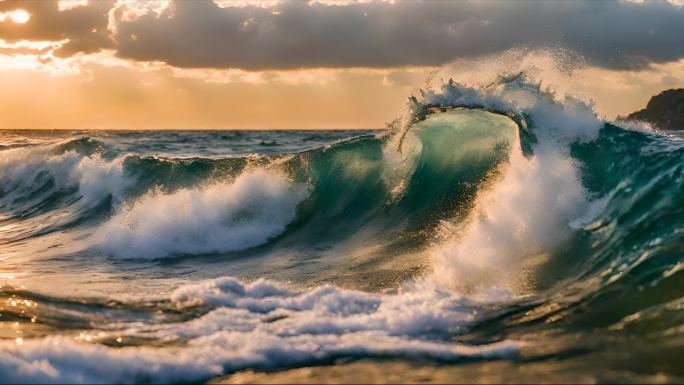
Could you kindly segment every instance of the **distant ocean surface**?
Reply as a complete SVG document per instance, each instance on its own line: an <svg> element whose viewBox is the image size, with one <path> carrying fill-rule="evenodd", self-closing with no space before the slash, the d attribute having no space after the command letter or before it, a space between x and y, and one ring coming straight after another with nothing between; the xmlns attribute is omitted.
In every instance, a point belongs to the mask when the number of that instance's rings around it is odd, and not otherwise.
<svg viewBox="0 0 684 385"><path fill-rule="evenodd" d="M403 124L379 131L0 131L0 383L377 382L684 382L684 142L680 136L598 120L587 105L559 100L518 78L502 80L490 89L472 89L452 82L414 102Z"/></svg>

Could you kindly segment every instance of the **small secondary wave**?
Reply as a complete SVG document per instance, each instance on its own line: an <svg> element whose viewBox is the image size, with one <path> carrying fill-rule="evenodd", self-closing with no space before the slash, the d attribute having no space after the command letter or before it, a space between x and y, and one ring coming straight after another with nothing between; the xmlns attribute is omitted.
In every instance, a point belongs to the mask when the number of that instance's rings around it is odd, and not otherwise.
<svg viewBox="0 0 684 385"><path fill-rule="evenodd" d="M219 253L239 250L259 245L283 232L287 224L294 218L296 206L308 195L306 185L291 183L283 174L257 169L244 172L231 182L216 183L192 189L181 189L169 194L156 191L148 193L117 213L100 228L95 236L106 252L118 258L154 258L177 255Z"/></svg>

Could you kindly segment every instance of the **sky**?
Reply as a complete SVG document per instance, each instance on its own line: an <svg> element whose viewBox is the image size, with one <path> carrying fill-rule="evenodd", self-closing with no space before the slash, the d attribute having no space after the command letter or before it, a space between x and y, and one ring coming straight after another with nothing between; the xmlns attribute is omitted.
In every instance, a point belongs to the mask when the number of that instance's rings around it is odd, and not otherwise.
<svg viewBox="0 0 684 385"><path fill-rule="evenodd" d="M572 52L577 61L573 76L580 94L592 101L598 114L609 119L643 108L651 96L665 89L684 87L684 0L513 1L259 0L0 0L0 128L57 129L320 129L379 128L405 112L407 98L437 75L445 77L454 62L483 63L512 50Z"/></svg>

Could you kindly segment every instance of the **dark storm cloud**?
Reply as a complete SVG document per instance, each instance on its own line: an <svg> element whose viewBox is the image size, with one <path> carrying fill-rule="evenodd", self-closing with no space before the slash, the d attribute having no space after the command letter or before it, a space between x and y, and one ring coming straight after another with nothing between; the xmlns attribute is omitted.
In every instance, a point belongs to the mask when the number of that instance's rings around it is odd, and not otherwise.
<svg viewBox="0 0 684 385"><path fill-rule="evenodd" d="M641 67L649 63L674 60L684 56L684 10L667 2L640 4L612 1L562 1L546 2L532 1L470 2L440 1L384 3L380 2L342 6L312 5L299 1L282 4L275 8L237 7L220 8L211 2L191 1L177 1L171 17L147 17L119 25L118 54L123 57L142 60L162 60L178 67L237 67L253 70L282 68L363 66L384 67L411 65L438 65L458 57L470 57L498 52L514 47L564 47L584 55L590 63L613 68Z"/></svg>
<svg viewBox="0 0 684 385"><path fill-rule="evenodd" d="M592 64L617 69L640 68L654 62L666 62L684 57L684 8L663 1L638 4L621 1L502 1L498 2L416 1L391 3L381 2L336 6L295 1L268 8L250 6L220 8L212 1L179 1L161 14L150 13L133 20L118 20L112 40L103 41L99 33L86 38L94 26L100 30L107 23L106 12L110 4L91 0L91 5L57 13L56 7L42 1L30 3L32 8L40 9L29 24L37 24L29 37L48 39L52 36L65 36L74 40L66 51L86 51L113 44L118 56L136 60L159 60L178 67L240 68L249 70L286 69L309 67L388 67L441 64L456 58L471 57L499 52L514 47L537 48L566 48L582 55ZM11 31L0 23L0 38L5 38ZM1 7L9 9L5 2L0 2Z"/></svg>

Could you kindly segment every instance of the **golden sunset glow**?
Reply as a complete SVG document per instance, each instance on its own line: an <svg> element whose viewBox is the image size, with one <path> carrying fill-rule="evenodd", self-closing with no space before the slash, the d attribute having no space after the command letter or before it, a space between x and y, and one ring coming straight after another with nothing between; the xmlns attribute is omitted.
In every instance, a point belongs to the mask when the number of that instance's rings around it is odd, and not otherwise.
<svg viewBox="0 0 684 385"><path fill-rule="evenodd" d="M20 9L8 12L0 13L0 23L8 20L14 23L19 24L23 24L27 23L30 19L29 13L23 10Z"/></svg>
<svg viewBox="0 0 684 385"><path fill-rule="evenodd" d="M315 1L296 7L285 1L227 1L178 3L169 0L139 1L118 0L113 4L83 0L63 0L56 2L2 2L0 9L0 77L5 91L1 97L2 125L7 128L119 128L123 129L204 128L379 128L404 113L407 98L430 81L449 61L449 57L425 64L394 64L390 61L357 59L347 65L346 52L304 68L285 52L270 64L261 63L257 53L247 55L254 63L224 63L222 45L230 46L225 39L207 43L207 47L215 45L220 51L191 44L177 60L177 50L167 59L163 42L147 42L147 35L162 36L140 23L163 22L168 23L213 4L215 17L220 13L245 15L238 28L248 38L267 33L276 26L282 12L339 11L362 6L371 17L376 8L390 11L403 5L395 2ZM589 62L578 72L582 87L578 91L594 101L598 113L610 119L642 107L654 92L684 84L684 65L679 60L613 69L610 59L599 58L596 65ZM183 29L177 38L168 32L169 42L184 41ZM68 32L53 30L57 19ZM303 50L314 55L320 47L313 46ZM631 6L646 6L640 3L625 3ZM263 21L267 14L272 21Z"/></svg>

